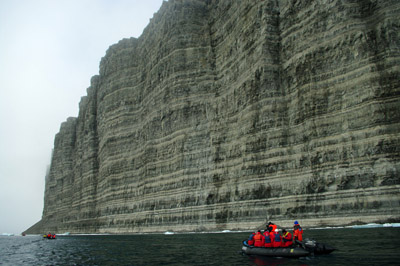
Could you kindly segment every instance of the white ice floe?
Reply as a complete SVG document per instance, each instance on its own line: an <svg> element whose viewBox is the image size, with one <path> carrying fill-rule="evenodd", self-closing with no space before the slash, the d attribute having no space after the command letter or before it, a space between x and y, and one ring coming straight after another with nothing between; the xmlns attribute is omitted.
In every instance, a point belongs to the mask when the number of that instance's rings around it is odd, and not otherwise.
<svg viewBox="0 0 400 266"><path fill-rule="evenodd" d="M66 233L58 234L56 235L58 236L66 236L70 235L70 232L64 232Z"/></svg>
<svg viewBox="0 0 400 266"><path fill-rule="evenodd" d="M370 223L368 224L353 225L342 227L344 226L330 227L326 227L310 228L310 230L321 230L338 229L349 228L354 229L373 228L381 228L386 227L384 228L400 227L400 223L390 223L380 224L374 223Z"/></svg>
<svg viewBox="0 0 400 266"><path fill-rule="evenodd" d="M376 228L383 227L383 224L369 223L370 224L359 225L355 225L349 227L351 228L359 229L364 228Z"/></svg>
<svg viewBox="0 0 400 266"><path fill-rule="evenodd" d="M5 236L14 236L14 234L10 233L3 233L0 235Z"/></svg>
<svg viewBox="0 0 400 266"><path fill-rule="evenodd" d="M400 223L386 223L382 226L385 227L400 227Z"/></svg>

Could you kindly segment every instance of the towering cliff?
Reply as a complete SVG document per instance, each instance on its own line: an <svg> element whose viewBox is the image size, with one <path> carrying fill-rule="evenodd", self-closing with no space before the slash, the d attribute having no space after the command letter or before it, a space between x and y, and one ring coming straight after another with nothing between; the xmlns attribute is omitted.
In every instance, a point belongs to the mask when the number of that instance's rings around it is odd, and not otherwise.
<svg viewBox="0 0 400 266"><path fill-rule="evenodd" d="M344 224L355 222L400 220L400 2L396 0L329 0L307 1L285 0L170 0L163 4L139 38L125 39L110 47L101 61L99 75L92 78L91 84L81 101L79 115L64 122L56 136L50 170L47 176L42 220L27 231L32 233L44 231L86 233L237 229L251 229L271 219L282 225L290 225L294 219L301 220L303 225Z"/></svg>

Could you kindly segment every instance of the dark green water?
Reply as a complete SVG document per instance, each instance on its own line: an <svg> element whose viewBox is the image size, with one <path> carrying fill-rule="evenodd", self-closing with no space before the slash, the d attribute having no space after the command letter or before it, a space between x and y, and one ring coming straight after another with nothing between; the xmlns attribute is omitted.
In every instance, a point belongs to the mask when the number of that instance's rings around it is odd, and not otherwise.
<svg viewBox="0 0 400 266"><path fill-rule="evenodd" d="M234 265L372 265L400 265L400 228L372 228L368 229L341 229L319 230L305 230L304 236L338 248L338 250L328 255L297 259L253 257L241 254L241 241L247 237L250 233L187 234L163 235L150 235L66 236L60 236L55 240L43 239L39 236L18 236L10 237L0 236L0 265Z"/></svg>

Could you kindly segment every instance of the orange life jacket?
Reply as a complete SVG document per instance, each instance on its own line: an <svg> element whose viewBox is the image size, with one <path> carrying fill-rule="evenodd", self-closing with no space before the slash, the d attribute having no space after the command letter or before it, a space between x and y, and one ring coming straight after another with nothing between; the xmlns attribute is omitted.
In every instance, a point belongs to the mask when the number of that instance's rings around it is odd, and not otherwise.
<svg viewBox="0 0 400 266"><path fill-rule="evenodd" d="M293 234L294 232L294 240L302 241L302 237L303 231L301 227L299 226L295 226L294 230Z"/></svg>
<svg viewBox="0 0 400 266"><path fill-rule="evenodd" d="M268 227L269 231L273 233L273 231L274 233L277 228L277 225L273 224L270 224Z"/></svg>
<svg viewBox="0 0 400 266"><path fill-rule="evenodd" d="M272 232L275 232L276 228L277 230L277 225L273 224L271 225L272 227Z"/></svg>
<svg viewBox="0 0 400 266"><path fill-rule="evenodd" d="M254 236L254 246L259 247L263 246L264 242L263 244L264 241L263 236L260 232L256 232L258 233Z"/></svg>

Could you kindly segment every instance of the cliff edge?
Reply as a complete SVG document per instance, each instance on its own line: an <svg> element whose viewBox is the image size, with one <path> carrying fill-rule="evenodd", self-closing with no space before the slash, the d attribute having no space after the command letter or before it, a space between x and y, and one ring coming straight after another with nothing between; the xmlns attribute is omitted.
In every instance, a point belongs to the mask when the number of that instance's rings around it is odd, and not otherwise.
<svg viewBox="0 0 400 266"><path fill-rule="evenodd" d="M26 233L56 232L87 233L124 233L166 231L192 231L230 229L252 229L271 219L282 226L292 225L293 220L299 220L306 226L347 224L357 222L400 221L400 1L369 1L300 1L284 0L266 1L170 0L163 4L139 38L124 39L110 47L101 61L99 75L92 78L91 84L81 101L79 115L64 122L56 136L50 170L47 176L42 220Z"/></svg>

